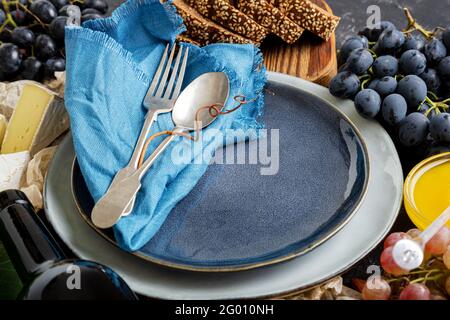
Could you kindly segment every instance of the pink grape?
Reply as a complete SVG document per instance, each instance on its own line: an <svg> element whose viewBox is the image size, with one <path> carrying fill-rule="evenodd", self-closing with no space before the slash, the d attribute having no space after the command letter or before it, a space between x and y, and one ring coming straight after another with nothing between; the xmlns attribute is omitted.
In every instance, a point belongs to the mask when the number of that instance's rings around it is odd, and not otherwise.
<svg viewBox="0 0 450 320"><path fill-rule="evenodd" d="M430 292L428 288L423 284L413 283L414 284L410 284L400 293L399 300L430 300Z"/></svg>
<svg viewBox="0 0 450 320"><path fill-rule="evenodd" d="M448 246L446 251L443 256L443 261L446 267L450 270L450 246Z"/></svg>
<svg viewBox="0 0 450 320"><path fill-rule="evenodd" d="M450 241L450 230L446 227L444 227L440 229L438 233L433 236L429 242L428 241L425 247L425 251L430 253L434 255L442 255L447 249L447 247Z"/></svg>
<svg viewBox="0 0 450 320"><path fill-rule="evenodd" d="M382 279L378 279L374 281L367 281L362 291L362 296L364 300L388 300L391 294L391 288L388 282Z"/></svg>
<svg viewBox="0 0 450 320"><path fill-rule="evenodd" d="M399 276L404 274L408 272L407 271L399 267L396 263L393 258L392 252L393 250L393 246L392 246L383 250L380 259L381 266L383 267L384 271L395 276Z"/></svg>
<svg viewBox="0 0 450 320"><path fill-rule="evenodd" d="M407 231L407 234L413 239L417 237L421 234L421 231L418 229L409 229L411 230Z"/></svg>
<svg viewBox="0 0 450 320"><path fill-rule="evenodd" d="M411 239L411 237L407 234L403 232L396 232L391 234L385 239L384 244L384 249L385 249L394 245L400 240L405 239Z"/></svg>

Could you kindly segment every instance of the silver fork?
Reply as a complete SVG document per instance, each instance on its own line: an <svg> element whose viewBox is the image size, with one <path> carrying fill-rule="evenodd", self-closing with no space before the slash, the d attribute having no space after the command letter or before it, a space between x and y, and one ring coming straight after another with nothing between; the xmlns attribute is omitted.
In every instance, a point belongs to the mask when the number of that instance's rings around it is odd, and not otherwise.
<svg viewBox="0 0 450 320"><path fill-rule="evenodd" d="M159 114L171 112L176 100L180 93L186 69L189 48L180 46L169 80L169 74L171 70L173 58L175 53L176 45L173 46L168 57L169 44L167 45L164 52L154 77L145 97L143 105L149 110L146 117L133 153L128 165L117 172L110 185L107 192L117 183L133 174L137 168L144 144L151 129L152 124L156 121ZM99 215L107 215L113 213L103 212L98 212L93 209L92 222L103 220ZM134 198L123 215L128 215L134 206ZM183 48L185 49L183 57ZM115 217L117 220L121 217ZM102 201L103 197L98 201Z"/></svg>

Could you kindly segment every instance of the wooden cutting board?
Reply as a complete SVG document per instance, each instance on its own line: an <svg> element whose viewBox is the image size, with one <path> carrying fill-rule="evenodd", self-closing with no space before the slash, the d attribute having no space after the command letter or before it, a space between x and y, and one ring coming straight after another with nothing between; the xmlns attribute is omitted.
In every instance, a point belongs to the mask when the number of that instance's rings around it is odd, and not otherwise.
<svg viewBox="0 0 450 320"><path fill-rule="evenodd" d="M267 38L261 46L265 60L265 64L268 70L289 74L326 86L337 71L336 44L334 34L329 41L324 41L308 32L305 32L296 44L288 45L274 37ZM310 0L331 13L332 11L325 0Z"/></svg>

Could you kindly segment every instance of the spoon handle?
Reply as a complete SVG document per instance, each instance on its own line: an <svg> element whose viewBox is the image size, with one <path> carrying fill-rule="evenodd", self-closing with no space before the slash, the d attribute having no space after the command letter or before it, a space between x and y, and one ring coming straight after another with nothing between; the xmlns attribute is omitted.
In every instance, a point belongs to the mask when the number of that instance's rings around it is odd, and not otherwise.
<svg viewBox="0 0 450 320"><path fill-rule="evenodd" d="M450 207L443 211L440 216L431 223L419 236L419 238L423 245L430 241L433 236L446 224L449 219L450 221Z"/></svg>

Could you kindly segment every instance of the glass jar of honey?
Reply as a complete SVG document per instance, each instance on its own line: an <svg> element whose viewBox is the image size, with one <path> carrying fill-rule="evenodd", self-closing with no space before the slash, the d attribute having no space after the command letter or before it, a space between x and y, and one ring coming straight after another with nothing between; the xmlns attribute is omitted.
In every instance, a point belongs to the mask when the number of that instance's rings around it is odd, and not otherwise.
<svg viewBox="0 0 450 320"><path fill-rule="evenodd" d="M404 191L404 201L407 213L412 221L419 229L423 230L437 218L444 210L450 206L450 153L444 153L426 159L414 167L405 180ZM446 225L450 228L450 220Z"/></svg>

